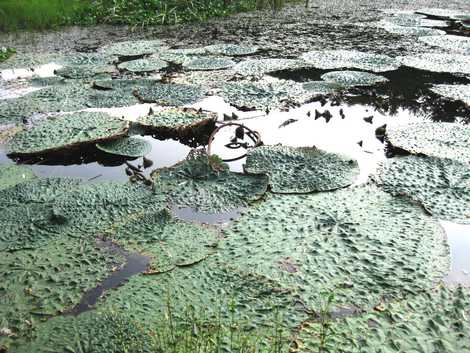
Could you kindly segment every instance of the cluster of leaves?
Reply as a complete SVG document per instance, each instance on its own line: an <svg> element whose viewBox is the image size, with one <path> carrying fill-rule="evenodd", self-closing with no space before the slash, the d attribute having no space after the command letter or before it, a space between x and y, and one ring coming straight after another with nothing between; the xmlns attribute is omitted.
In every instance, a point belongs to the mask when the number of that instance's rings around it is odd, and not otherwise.
<svg viewBox="0 0 470 353"><path fill-rule="evenodd" d="M12 48L7 48L4 47L0 48L0 62L6 61L9 58L15 53L16 53L16 50Z"/></svg>

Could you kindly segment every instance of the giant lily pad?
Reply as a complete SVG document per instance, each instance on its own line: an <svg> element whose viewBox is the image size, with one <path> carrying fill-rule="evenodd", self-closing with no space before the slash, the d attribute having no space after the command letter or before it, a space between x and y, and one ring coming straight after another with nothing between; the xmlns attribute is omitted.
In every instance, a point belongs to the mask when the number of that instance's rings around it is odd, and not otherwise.
<svg viewBox="0 0 470 353"><path fill-rule="evenodd" d="M0 168L0 191L6 189L35 178L35 175L32 170L28 167L23 166L19 165L2 165Z"/></svg>
<svg viewBox="0 0 470 353"><path fill-rule="evenodd" d="M421 37L420 40L428 45L435 46L450 50L454 52L470 55L470 38L461 36L451 35L446 35L444 36L431 36Z"/></svg>
<svg viewBox="0 0 470 353"><path fill-rule="evenodd" d="M470 291L466 288L447 289L443 286L435 290L431 290L405 300L382 305L376 310L357 316L328 321L335 331L330 331L327 340L323 340L325 329L320 322L312 322L303 324L296 340L299 349L295 352L302 353L333 352L342 353L409 352L456 352L464 352L470 350L470 321L467 314L470 303Z"/></svg>
<svg viewBox="0 0 470 353"><path fill-rule="evenodd" d="M319 81L310 81L302 84L302 88L307 91L318 95L323 95L332 94L342 90L344 87L340 85L331 82Z"/></svg>
<svg viewBox="0 0 470 353"><path fill-rule="evenodd" d="M73 67L82 66L88 67L95 66L106 66L115 63L117 60L117 58L112 56L106 55L102 53L75 53L72 55L66 55L62 56L58 63L68 66L75 66Z"/></svg>
<svg viewBox="0 0 470 353"><path fill-rule="evenodd" d="M86 241L82 239L59 239L49 241L43 248L13 252L3 252L0 258L0 266L2 270L0 274L0 320L2 327L11 330L15 336L29 336L40 320L62 313L79 303L84 291L94 288L107 276L113 266L119 266L125 261L121 256L100 250L96 246L93 240Z"/></svg>
<svg viewBox="0 0 470 353"><path fill-rule="evenodd" d="M51 63L60 63L63 58L63 56L59 54L51 53L40 54L36 53L29 54L17 53L12 56L4 62L0 63L0 70L9 69L16 69L25 68L27 69Z"/></svg>
<svg viewBox="0 0 470 353"><path fill-rule="evenodd" d="M112 229L107 232L106 236L114 242L126 248L141 252L151 256L152 258L150 271L154 273L160 273L168 271L180 266L188 266L200 262L213 253L219 240L217 233L207 227L181 221L174 219L167 210L164 210L153 213L147 213L133 217L115 225Z"/></svg>
<svg viewBox="0 0 470 353"><path fill-rule="evenodd" d="M136 92L137 97L143 102L148 103L155 103L166 106L181 106L195 103L203 98L203 93L198 87L180 84L164 84L160 83L144 88L138 88Z"/></svg>
<svg viewBox="0 0 470 353"><path fill-rule="evenodd" d="M158 40L141 40L137 41L127 41L115 43L108 46L104 48L104 52L110 55L115 55L121 57L135 57L153 54L166 49L164 43Z"/></svg>
<svg viewBox="0 0 470 353"><path fill-rule="evenodd" d="M183 67L187 70L200 71L217 70L221 70L231 68L236 64L231 60L226 58L208 57L198 57L196 58L192 58L188 60L183 63Z"/></svg>
<svg viewBox="0 0 470 353"><path fill-rule="evenodd" d="M461 124L453 123L442 123L424 122L405 125L400 125L388 128L386 133L388 141L394 146L407 151L413 154L422 154L436 157L452 159L464 163L470 163L470 128Z"/></svg>
<svg viewBox="0 0 470 353"><path fill-rule="evenodd" d="M470 106L470 85L448 85L443 84L439 85L434 85L430 90L437 94L453 100L457 100L461 101Z"/></svg>
<svg viewBox="0 0 470 353"><path fill-rule="evenodd" d="M462 16L468 15L470 13L464 11L451 9L437 8L423 8L416 11L417 14L421 14L425 15L429 17L433 17L443 19L453 19Z"/></svg>
<svg viewBox="0 0 470 353"><path fill-rule="evenodd" d="M233 44L218 44L214 45L210 45L203 48L211 54L219 55L234 56L243 56L253 54L259 51L257 47L248 46L244 46Z"/></svg>
<svg viewBox="0 0 470 353"><path fill-rule="evenodd" d="M393 158L382 168L379 175L376 179L384 190L394 195L406 195L419 202L432 214L437 218L459 222L470 223L470 166L452 160L430 157L407 156L399 158Z"/></svg>
<svg viewBox="0 0 470 353"><path fill-rule="evenodd" d="M147 58L145 59L140 59L129 61L124 62L118 65L118 69L125 70L132 72L148 72L159 71L167 67L167 62L164 61L157 58Z"/></svg>
<svg viewBox="0 0 470 353"><path fill-rule="evenodd" d="M284 70L292 70L301 67L306 64L299 60L291 59L250 59L241 62L234 66L234 70L238 73L245 76L259 76L267 73Z"/></svg>
<svg viewBox="0 0 470 353"><path fill-rule="evenodd" d="M152 79L117 79L113 80L97 80L92 83L95 89L102 90L106 90L110 91L111 90L125 92L131 94L135 90L139 88L146 87L150 87L156 84L159 84L159 81Z"/></svg>
<svg viewBox="0 0 470 353"><path fill-rule="evenodd" d="M225 231L226 240L221 249L221 258L242 271L251 271L279 281L284 284L298 289L311 309L318 310L324 299L324 292L334 292L337 300L334 306L354 311L354 308L371 308L385 299L399 298L412 293L416 294L427 288L432 288L446 273L450 262L449 253L444 234L438 222L429 217L421 208L407 199L394 197L371 186L367 185L333 192L302 195L276 195L251 208Z"/></svg>
<svg viewBox="0 0 470 353"><path fill-rule="evenodd" d="M97 148L107 153L121 156L132 157L138 157L147 155L151 151L152 147L150 143L143 139L135 137L126 137L124 138L100 143L96 145Z"/></svg>
<svg viewBox="0 0 470 353"><path fill-rule="evenodd" d="M400 67L400 63L394 59L385 55L367 53L351 50L327 50L323 51L314 51L303 54L302 58L308 63L319 69L333 69L352 68L356 69L376 72L380 72L396 70Z"/></svg>
<svg viewBox="0 0 470 353"><path fill-rule="evenodd" d="M228 83L224 85L221 94L225 101L238 108L247 109L256 109L263 110L267 108L272 109L278 108L284 105L291 103L299 104L304 103L316 94L306 91L300 83L287 82L277 82L269 83L265 82L249 83Z"/></svg>
<svg viewBox="0 0 470 353"><path fill-rule="evenodd" d="M261 146L248 151L245 169L248 173L263 174L267 174L270 179L270 183L272 191L278 193L306 193L316 191L324 191L336 189L351 185L359 173L359 167L355 160L337 154L324 152L314 147L295 148L284 146Z"/></svg>
<svg viewBox="0 0 470 353"><path fill-rule="evenodd" d="M380 23L382 23L396 26L413 27L447 27L450 25L446 21L425 19L427 18L423 15L413 14L408 14L398 13L393 16L387 17L381 20Z"/></svg>
<svg viewBox="0 0 470 353"><path fill-rule="evenodd" d="M99 77L110 77L112 73L116 72L115 66L88 66L82 65L84 66L66 66L60 69L55 70L55 74L62 77L70 79L83 79Z"/></svg>
<svg viewBox="0 0 470 353"><path fill-rule="evenodd" d="M124 135L127 131L128 127L128 123L118 119L113 118L105 113L100 113L80 112L47 119L31 129L20 132L11 139L8 144L8 150L10 154L19 155L26 155L41 154L78 146L84 144L96 143Z"/></svg>
<svg viewBox="0 0 470 353"><path fill-rule="evenodd" d="M258 200L267 190L268 178L264 175L246 175L230 172L228 166L216 158L203 155L189 156L188 159L170 168L166 168L155 171L153 175L162 192L168 194L171 203L179 207L190 207L203 212L213 213L231 210L246 206L251 202Z"/></svg>
<svg viewBox="0 0 470 353"><path fill-rule="evenodd" d="M113 312L93 312L84 313L78 316L60 316L47 321L39 326L33 340L14 349L18 353L26 353L30 352L43 353L54 351L59 352L77 352L98 353L122 353L124 348L127 352L138 353L147 353L158 349L151 330L144 328L142 324L131 319L125 314Z"/></svg>
<svg viewBox="0 0 470 353"><path fill-rule="evenodd" d="M399 26L386 23L381 25L381 27L388 32L393 34L402 35L422 37L425 36L442 36L446 34L446 32L438 29L422 27Z"/></svg>
<svg viewBox="0 0 470 353"><path fill-rule="evenodd" d="M150 115L145 116L138 119L138 123L152 130L154 130L163 137L168 136L176 136L183 137L191 135L195 135L203 130L212 132L215 126L216 116L211 114L202 113L191 109L167 109L165 110L157 111Z"/></svg>
<svg viewBox="0 0 470 353"><path fill-rule="evenodd" d="M396 58L401 61L403 65L417 69L435 72L461 73L470 74L470 56L458 54L444 54L425 53L421 54Z"/></svg>
<svg viewBox="0 0 470 353"><path fill-rule="evenodd" d="M382 76L376 75L371 73L356 71L333 71L325 74L320 77L325 81L330 82L344 87L365 86L372 86L376 84L384 83L388 82L388 79Z"/></svg>

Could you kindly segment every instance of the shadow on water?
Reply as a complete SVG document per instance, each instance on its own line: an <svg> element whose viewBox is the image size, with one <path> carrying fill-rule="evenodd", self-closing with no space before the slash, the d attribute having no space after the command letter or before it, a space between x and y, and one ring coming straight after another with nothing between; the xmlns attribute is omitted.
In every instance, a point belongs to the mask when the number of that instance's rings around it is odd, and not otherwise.
<svg viewBox="0 0 470 353"><path fill-rule="evenodd" d="M110 241L98 240L98 246L105 251L110 252L115 255L124 257L126 262L123 267L114 272L96 287L86 292L82 297L81 302L69 311L64 314L69 315L78 315L82 313L93 309L98 300L102 297L106 290L112 289L120 286L127 282L130 277L146 271L150 262L150 258L141 254L128 252L124 250L117 245Z"/></svg>

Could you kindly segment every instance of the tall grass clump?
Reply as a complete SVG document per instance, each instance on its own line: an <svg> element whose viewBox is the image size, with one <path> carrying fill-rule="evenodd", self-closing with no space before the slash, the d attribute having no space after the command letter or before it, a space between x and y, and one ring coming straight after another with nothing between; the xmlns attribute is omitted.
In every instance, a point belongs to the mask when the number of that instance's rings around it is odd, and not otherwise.
<svg viewBox="0 0 470 353"><path fill-rule="evenodd" d="M93 23L94 19L90 12L90 2L87 0L0 0L0 31L12 31L24 29L35 30L41 30L48 29L64 25L88 23Z"/></svg>

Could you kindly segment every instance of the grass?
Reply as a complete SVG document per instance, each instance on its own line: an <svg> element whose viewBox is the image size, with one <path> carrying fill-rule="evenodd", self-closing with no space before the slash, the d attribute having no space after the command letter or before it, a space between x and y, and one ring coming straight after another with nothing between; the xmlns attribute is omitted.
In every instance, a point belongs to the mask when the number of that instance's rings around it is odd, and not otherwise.
<svg viewBox="0 0 470 353"><path fill-rule="evenodd" d="M78 22L82 23L86 22L87 16L89 15L90 3L86 0L0 0L0 31L11 31L25 29L39 30L48 29L64 25L73 24ZM91 18L90 24L94 20Z"/></svg>
<svg viewBox="0 0 470 353"><path fill-rule="evenodd" d="M284 0L0 0L0 31L33 30L44 30L66 25L87 25L103 23L139 27L206 21L211 18L227 16L231 14L265 8L280 9L284 4Z"/></svg>
<svg viewBox="0 0 470 353"><path fill-rule="evenodd" d="M0 48L0 63L7 60L10 57L15 53L16 53L15 49L11 48L7 48L4 47Z"/></svg>

